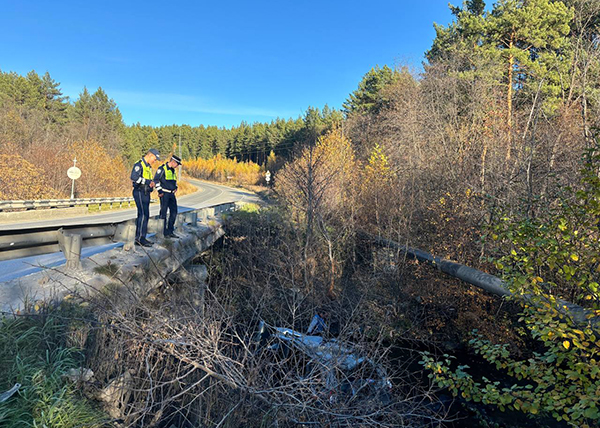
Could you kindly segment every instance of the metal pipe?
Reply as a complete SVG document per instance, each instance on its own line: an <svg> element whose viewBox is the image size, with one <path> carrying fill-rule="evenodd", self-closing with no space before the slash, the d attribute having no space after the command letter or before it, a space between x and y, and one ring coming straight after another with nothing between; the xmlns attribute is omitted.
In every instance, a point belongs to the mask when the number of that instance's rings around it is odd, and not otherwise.
<svg viewBox="0 0 600 428"><path fill-rule="evenodd" d="M427 263L445 273L500 297L515 296L509 289L508 284L498 277L453 261L441 259L421 250L408 247L392 241L379 237L375 237L369 234L364 234L377 244L397 249L405 253L408 258L412 258ZM556 299L556 309L561 313L569 316L576 322L580 324L586 324L589 322L596 327L600 326L600 317L595 315L592 311L570 302L560 299ZM531 300L533 295L520 295L523 299Z"/></svg>

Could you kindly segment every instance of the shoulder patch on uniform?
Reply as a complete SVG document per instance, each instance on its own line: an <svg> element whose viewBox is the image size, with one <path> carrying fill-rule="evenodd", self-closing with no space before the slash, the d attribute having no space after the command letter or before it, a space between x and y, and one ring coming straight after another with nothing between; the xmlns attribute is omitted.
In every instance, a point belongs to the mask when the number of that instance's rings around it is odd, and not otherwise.
<svg viewBox="0 0 600 428"><path fill-rule="evenodd" d="M135 166L135 171L139 171L140 169L139 165L137 166Z"/></svg>

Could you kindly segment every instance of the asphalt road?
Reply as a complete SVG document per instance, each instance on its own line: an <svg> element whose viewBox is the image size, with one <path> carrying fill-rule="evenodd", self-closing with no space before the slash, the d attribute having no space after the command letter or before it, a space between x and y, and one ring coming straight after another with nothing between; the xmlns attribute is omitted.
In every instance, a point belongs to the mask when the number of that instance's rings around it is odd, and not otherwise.
<svg viewBox="0 0 600 428"><path fill-rule="evenodd" d="M189 179L188 181L199 188L197 192L178 198L178 212L183 212L195 209L231 202L239 202L243 201L252 202L258 202L259 198L255 194L242 190L220 185L205 182L197 180ZM82 216L48 220L41 220L22 222L4 223L0 224L0 230L5 231L17 231L35 228L88 225L107 223L114 222L116 223L136 218L137 213L135 208L131 208L86 215ZM160 208L159 203L150 205L150 212L151 216L158 215ZM156 197L156 193L153 193L153 197Z"/></svg>

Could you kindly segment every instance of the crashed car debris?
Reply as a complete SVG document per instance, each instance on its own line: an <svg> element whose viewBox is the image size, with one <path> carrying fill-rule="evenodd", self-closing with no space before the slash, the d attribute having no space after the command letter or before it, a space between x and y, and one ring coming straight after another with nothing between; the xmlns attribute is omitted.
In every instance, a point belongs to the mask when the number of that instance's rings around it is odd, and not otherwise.
<svg viewBox="0 0 600 428"><path fill-rule="evenodd" d="M389 402L392 385L383 367L369 358L359 355L353 344L349 343L344 344L335 339L326 339L320 336L304 334L288 328L270 326L261 320L256 340L263 346L272 351L281 353L282 360L288 360L291 352L300 353L304 358L297 358L293 361L300 361L306 366L302 368L306 378L316 379L320 382L312 382L314 395L322 399L325 398L332 403L341 399L364 399L377 400L384 403ZM320 316L318 321L314 317L309 330L316 330L312 326L324 323Z"/></svg>
<svg viewBox="0 0 600 428"><path fill-rule="evenodd" d="M16 383L13 387L6 391L2 393L0 393L0 403L2 403L6 401L11 397L18 391L21 386L21 384L20 383Z"/></svg>

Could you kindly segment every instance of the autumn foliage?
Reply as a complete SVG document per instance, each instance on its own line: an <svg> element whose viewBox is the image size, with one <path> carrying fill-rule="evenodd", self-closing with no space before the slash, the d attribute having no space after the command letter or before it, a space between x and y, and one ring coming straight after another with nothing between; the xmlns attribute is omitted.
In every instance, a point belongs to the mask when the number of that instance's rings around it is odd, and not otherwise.
<svg viewBox="0 0 600 428"><path fill-rule="evenodd" d="M345 138L340 129L334 129L317 140L316 144L305 147L293 161L285 165L283 169L276 175L276 190L283 200L310 223L314 217L325 217L339 209L350 200L351 189L354 184L352 178L356 168L353 149L349 139Z"/></svg>
<svg viewBox="0 0 600 428"><path fill-rule="evenodd" d="M226 182L231 181L238 184L244 184L253 185L258 183L261 178L260 169L259 165L251 161L243 162L238 162L237 159L230 159L224 158L218 154L210 159L196 158L198 159L184 161L183 165L188 174L196 178L221 182Z"/></svg>
<svg viewBox="0 0 600 428"><path fill-rule="evenodd" d="M355 198L355 178L357 170L353 149L349 139L344 136L340 128L336 127L317 139L316 143L304 147L292 162L288 163L275 177L275 187L278 195L304 230L303 245L303 254L304 280L307 287L319 292L326 290L329 296L333 296L340 273L340 255L348 238ZM320 260L327 260L328 282L327 287L321 287L315 279Z"/></svg>
<svg viewBox="0 0 600 428"><path fill-rule="evenodd" d="M82 177L78 179L76 184L78 191L77 196L82 197L125 196L130 196L131 190L131 182L129 178L131 167L126 165L121 156L115 156L110 154L102 145L95 141L84 141L71 144L68 151L77 157L77 165L82 171Z"/></svg>
<svg viewBox="0 0 600 428"><path fill-rule="evenodd" d="M16 154L8 155L4 154L0 154L0 168L3 172L0 176L0 199L4 200L7 199L20 200L49 198L56 197L57 193L48 183L43 170L36 167L32 164Z"/></svg>

